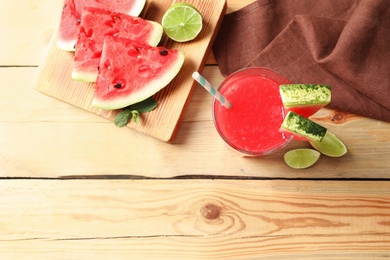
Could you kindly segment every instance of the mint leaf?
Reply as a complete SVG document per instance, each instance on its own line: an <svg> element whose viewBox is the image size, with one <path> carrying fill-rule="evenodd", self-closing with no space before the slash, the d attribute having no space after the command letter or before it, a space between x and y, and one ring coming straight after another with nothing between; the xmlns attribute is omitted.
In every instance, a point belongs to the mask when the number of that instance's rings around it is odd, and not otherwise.
<svg viewBox="0 0 390 260"><path fill-rule="evenodd" d="M136 110L133 110L131 111L132 117L137 124L139 121L139 117L140 113Z"/></svg>
<svg viewBox="0 0 390 260"><path fill-rule="evenodd" d="M124 108L123 109L115 118L114 122L117 127L123 127L127 125L133 117L136 123L138 123L140 114L152 111L153 110L157 107L158 103L157 101L152 98L148 98L148 99L142 101Z"/></svg>
<svg viewBox="0 0 390 260"><path fill-rule="evenodd" d="M125 109L116 115L114 122L117 127L123 127L127 125L130 121L132 117L132 115L131 110L127 109Z"/></svg>

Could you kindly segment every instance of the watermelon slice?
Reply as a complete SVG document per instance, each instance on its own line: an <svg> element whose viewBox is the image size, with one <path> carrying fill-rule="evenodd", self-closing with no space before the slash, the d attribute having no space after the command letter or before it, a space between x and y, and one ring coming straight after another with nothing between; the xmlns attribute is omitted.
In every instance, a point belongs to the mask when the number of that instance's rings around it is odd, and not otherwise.
<svg viewBox="0 0 390 260"><path fill-rule="evenodd" d="M284 84L280 86L280 93L282 100L283 104L287 111L292 111L302 116L307 118L314 114L320 109L330 103L331 99L331 88L329 85L311 84Z"/></svg>
<svg viewBox="0 0 390 260"><path fill-rule="evenodd" d="M311 140L321 142L327 131L326 128L314 122L313 121L291 111L289 111L286 116L280 128L280 131L290 133L306 139L307 141Z"/></svg>
<svg viewBox="0 0 390 260"><path fill-rule="evenodd" d="M153 95L166 86L177 74L180 70L184 62L185 57L183 52L178 50L169 50L164 47L154 47L138 43L131 40L117 37L106 37L104 43L102 54L99 67L100 67L93 99L92 104L95 107L110 110L122 108L144 100Z"/></svg>
<svg viewBox="0 0 390 260"><path fill-rule="evenodd" d="M133 40L153 46L156 46L160 41L163 31L162 26L157 22L145 20L141 18L93 7L84 7L82 15L78 40L76 45L76 49L74 59L74 68L72 74L72 79L88 82L95 82L98 74L98 69L105 36L115 36L129 38Z"/></svg>
<svg viewBox="0 0 390 260"><path fill-rule="evenodd" d="M59 34L57 42L57 48L68 51L74 51L79 29L83 7L88 6L98 7L113 11L124 13L134 16L138 16L141 12L145 6L146 0L76 0L65 0L63 8L62 13L59 30Z"/></svg>

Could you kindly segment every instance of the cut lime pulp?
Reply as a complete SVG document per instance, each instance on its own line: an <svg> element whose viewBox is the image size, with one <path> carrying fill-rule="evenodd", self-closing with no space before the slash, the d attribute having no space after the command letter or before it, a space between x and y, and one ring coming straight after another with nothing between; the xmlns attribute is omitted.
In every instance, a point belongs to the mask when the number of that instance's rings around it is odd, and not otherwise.
<svg viewBox="0 0 390 260"><path fill-rule="evenodd" d="M167 36L173 40L179 42L184 42L189 41L195 39L202 29L202 18L199 12L193 5L185 3L176 3L169 8L164 14L162 20L162 25Z"/></svg>
<svg viewBox="0 0 390 260"><path fill-rule="evenodd" d="M295 169L304 169L309 167L316 163L319 158L321 154L317 151L313 149L305 148L299 148L301 149L296 149L286 152L284 156L284 160L286 164Z"/></svg>
<svg viewBox="0 0 390 260"><path fill-rule="evenodd" d="M328 130L322 140L323 141L312 141L311 139L310 143L314 148L323 154L332 157L339 157L347 153L347 149L343 142L332 133Z"/></svg>

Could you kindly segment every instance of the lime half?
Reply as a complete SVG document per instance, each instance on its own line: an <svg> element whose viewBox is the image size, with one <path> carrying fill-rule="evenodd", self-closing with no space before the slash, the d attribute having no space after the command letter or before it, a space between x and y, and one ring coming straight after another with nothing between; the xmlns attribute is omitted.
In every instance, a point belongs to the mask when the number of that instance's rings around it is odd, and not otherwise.
<svg viewBox="0 0 390 260"><path fill-rule="evenodd" d="M192 40L199 34L202 29L202 18L199 12L193 5L186 3L176 3L169 8L164 14L162 20L162 25L167 36L173 40L179 42L184 42Z"/></svg>
<svg viewBox="0 0 390 260"><path fill-rule="evenodd" d="M317 150L323 154L332 157L339 157L347 153L347 149L346 147L339 138L337 138L334 134L329 131L327 131L325 135L322 140L323 141L310 141L310 144Z"/></svg>
<svg viewBox="0 0 390 260"><path fill-rule="evenodd" d="M284 160L286 164L295 169L304 169L309 167L316 163L319 158L321 154L317 151L313 149L305 148L299 148L301 149L296 149L286 152L284 156Z"/></svg>

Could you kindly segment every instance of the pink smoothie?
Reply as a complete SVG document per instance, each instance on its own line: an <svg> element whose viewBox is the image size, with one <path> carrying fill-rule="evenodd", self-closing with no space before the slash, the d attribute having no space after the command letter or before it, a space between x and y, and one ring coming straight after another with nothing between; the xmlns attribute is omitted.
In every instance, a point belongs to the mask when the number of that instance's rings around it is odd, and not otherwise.
<svg viewBox="0 0 390 260"><path fill-rule="evenodd" d="M284 120L285 112L279 92L279 84L289 84L289 81L276 73L266 69L260 68L249 68L234 73L227 78L222 83L219 90L223 96L232 103L232 108L228 109L215 100L213 104L213 112L214 122L218 132L225 141L234 149L248 155L260 155L270 153L286 144L291 140L292 136L288 134L279 132L280 126Z"/></svg>

